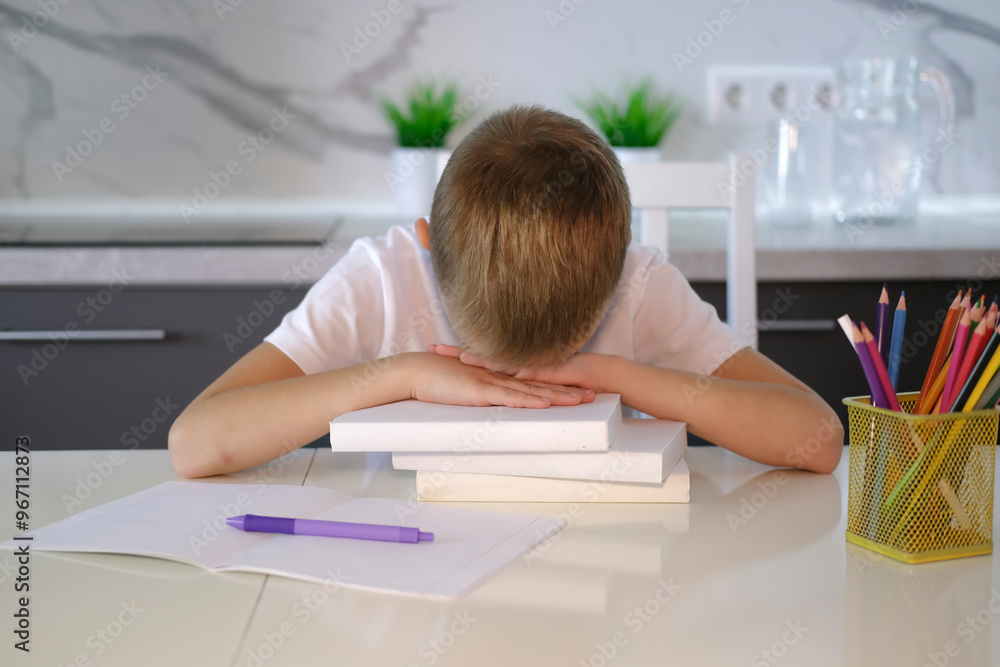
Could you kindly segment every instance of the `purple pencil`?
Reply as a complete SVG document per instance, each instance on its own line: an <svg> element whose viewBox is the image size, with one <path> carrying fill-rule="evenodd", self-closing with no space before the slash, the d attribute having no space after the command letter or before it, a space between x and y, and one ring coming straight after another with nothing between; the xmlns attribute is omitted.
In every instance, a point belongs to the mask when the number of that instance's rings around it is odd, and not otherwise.
<svg viewBox="0 0 1000 667"><path fill-rule="evenodd" d="M848 340L853 346L858 356L871 392L871 404L877 407L889 408L888 400L884 392L879 377L872 361L868 347L859 328L847 314L837 319Z"/></svg>
<svg viewBox="0 0 1000 667"><path fill-rule="evenodd" d="M872 404L877 407L890 409L889 401L882 386L882 384L871 357L869 348L859 327L855 324L852 329L852 338L858 355L871 390L872 400Z"/></svg>
<svg viewBox="0 0 1000 667"><path fill-rule="evenodd" d="M877 304L874 335L878 351L882 357L886 364L890 345L890 331L889 322L890 302L886 284L884 284Z"/></svg>

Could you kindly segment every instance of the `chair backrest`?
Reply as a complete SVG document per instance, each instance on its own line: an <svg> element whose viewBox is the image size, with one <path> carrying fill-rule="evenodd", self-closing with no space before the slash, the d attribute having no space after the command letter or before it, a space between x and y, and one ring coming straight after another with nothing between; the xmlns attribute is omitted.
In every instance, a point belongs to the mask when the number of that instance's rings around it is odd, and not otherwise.
<svg viewBox="0 0 1000 667"><path fill-rule="evenodd" d="M729 211L727 232L727 320L729 325L756 350L757 346L754 192L754 175L747 176L737 170L737 155L728 163L662 162L642 163L627 163L623 165L631 193L633 207L640 211L640 234L642 244L660 248L666 256L668 252L669 209L725 209Z"/></svg>

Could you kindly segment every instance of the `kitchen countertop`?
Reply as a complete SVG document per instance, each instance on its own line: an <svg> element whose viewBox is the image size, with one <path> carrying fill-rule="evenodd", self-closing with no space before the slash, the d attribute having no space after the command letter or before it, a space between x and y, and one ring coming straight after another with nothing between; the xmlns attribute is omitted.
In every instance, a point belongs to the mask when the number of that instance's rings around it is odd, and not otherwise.
<svg viewBox="0 0 1000 667"><path fill-rule="evenodd" d="M29 287L100 285L108 282L116 271L128 277L130 285L167 286L263 286L315 282L342 255L356 238L380 234L401 221L387 204L331 207L319 212L282 215L273 203L262 218L259 206L243 205L244 217L231 212L184 223L124 218L129 226L113 243L101 240L89 229L82 230L74 243L60 243L57 231L71 228L67 221L37 216L32 222L0 214L0 285ZM795 226L757 225L757 272L759 281L795 280L805 281L965 279L971 276L996 277L1000 271L1000 197L925 198L918 221L910 225L851 227L832 223ZM723 281L725 274L725 214L676 211L671 215L670 260L692 281ZM104 221L105 234L113 233L114 225Z"/></svg>

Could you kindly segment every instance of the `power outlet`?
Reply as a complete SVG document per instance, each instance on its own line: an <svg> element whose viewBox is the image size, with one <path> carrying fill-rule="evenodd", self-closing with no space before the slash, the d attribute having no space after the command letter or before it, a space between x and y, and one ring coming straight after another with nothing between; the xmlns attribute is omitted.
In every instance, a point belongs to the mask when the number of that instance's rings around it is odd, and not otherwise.
<svg viewBox="0 0 1000 667"><path fill-rule="evenodd" d="M835 75L830 67L741 66L711 67L707 73L709 120L716 123L758 125L794 114L799 106L808 105L810 112L821 111L829 112L835 102Z"/></svg>

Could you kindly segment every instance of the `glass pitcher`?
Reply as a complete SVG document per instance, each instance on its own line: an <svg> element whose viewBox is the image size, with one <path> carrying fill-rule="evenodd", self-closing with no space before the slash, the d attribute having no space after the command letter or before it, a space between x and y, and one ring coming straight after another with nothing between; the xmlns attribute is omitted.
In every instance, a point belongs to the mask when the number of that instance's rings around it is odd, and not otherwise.
<svg viewBox="0 0 1000 667"><path fill-rule="evenodd" d="M938 159L941 149L922 146L920 138L920 116L915 94L919 83L931 84L936 90L940 104L940 125L949 137L953 119L953 99L947 79L941 71L929 66L920 67L915 58L902 59L876 58L846 61L839 70L839 101L837 105L834 134L833 193L833 211L836 222L862 225L913 222L916 218L919 188L923 169Z"/></svg>

